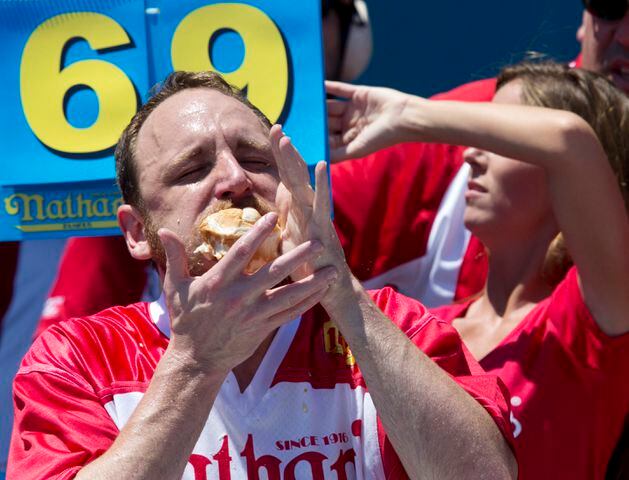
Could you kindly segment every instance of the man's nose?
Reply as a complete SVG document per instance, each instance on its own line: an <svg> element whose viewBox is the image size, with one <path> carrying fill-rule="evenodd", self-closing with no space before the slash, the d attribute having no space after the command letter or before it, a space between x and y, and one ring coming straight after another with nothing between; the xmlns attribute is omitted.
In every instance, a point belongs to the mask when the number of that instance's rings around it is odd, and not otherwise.
<svg viewBox="0 0 629 480"><path fill-rule="evenodd" d="M213 171L215 180L214 185L214 197L221 200L225 200L245 196L251 193L252 185L250 180L246 172L231 152L224 152L217 156L215 165Z"/></svg>

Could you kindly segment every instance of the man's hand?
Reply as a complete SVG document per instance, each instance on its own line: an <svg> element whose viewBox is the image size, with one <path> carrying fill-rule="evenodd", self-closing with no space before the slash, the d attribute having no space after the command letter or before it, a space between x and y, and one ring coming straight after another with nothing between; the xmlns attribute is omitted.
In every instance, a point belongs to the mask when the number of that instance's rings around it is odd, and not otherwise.
<svg viewBox="0 0 629 480"><path fill-rule="evenodd" d="M329 142L331 151L332 162L361 157L403 141L401 123L410 96L392 89L377 87L357 86L340 82L326 81L326 92L341 99L333 99L327 100Z"/></svg>
<svg viewBox="0 0 629 480"><path fill-rule="evenodd" d="M166 251L167 265L163 288L171 320L171 333L170 352L187 365L207 374L224 375L250 357L267 336L282 324L302 314L320 301L337 274L333 267L314 270L295 283L275 287L283 280L306 263L315 261L323 246L317 241L300 242L293 250L279 257L251 276L242 272L258 248L276 225L277 214L269 213L259 220L253 228L236 242L223 259L198 278L190 276L184 246L174 233L162 228L158 233Z"/></svg>
<svg viewBox="0 0 629 480"><path fill-rule="evenodd" d="M290 251L303 242L312 241L322 244L323 250L321 255L292 273L293 280L299 280L325 266L334 266L338 274L349 274L343 251L331 220L330 192L325 162L318 162L315 172L315 190L311 189L308 169L304 161L291 142L289 137L284 136L280 125L274 125L271 130L270 137L272 147L279 171L281 180L276 198L276 203L282 219L281 223L283 227L282 240L282 252Z"/></svg>

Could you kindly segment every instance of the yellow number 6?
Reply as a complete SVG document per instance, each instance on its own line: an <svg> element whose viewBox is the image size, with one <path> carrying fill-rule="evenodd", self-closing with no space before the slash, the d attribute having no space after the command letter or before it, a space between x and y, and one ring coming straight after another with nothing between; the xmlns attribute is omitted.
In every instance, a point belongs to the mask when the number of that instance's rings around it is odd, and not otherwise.
<svg viewBox="0 0 629 480"><path fill-rule="evenodd" d="M85 39L93 50L97 50L129 44L130 40L124 29L110 18L100 14L88 12L78 12L53 17L39 25L30 36L23 51L20 70L20 90L23 109L29 125L39 140L52 149L70 153L89 153L101 151L114 145L123 129L135 112L137 103L135 91L131 82L122 70L110 63L99 60L78 61L61 70L59 66L65 46L71 40L77 38ZM96 93L99 103L99 112L96 121L88 128L75 128L68 122L64 112L64 101L67 93L73 86L85 85Z"/></svg>
<svg viewBox="0 0 629 480"><path fill-rule="evenodd" d="M245 47L245 55L242 65L238 70L224 75L227 81L242 89L246 87L248 98L255 105L273 122L277 121L283 110L288 90L288 64L286 50L282 36L274 22L262 11L249 5L233 3L205 6L193 11L182 20L174 33L171 48L171 57L174 70L200 71L205 70L216 70L211 62L208 51L208 45L213 33L223 29L232 29L242 36Z"/></svg>

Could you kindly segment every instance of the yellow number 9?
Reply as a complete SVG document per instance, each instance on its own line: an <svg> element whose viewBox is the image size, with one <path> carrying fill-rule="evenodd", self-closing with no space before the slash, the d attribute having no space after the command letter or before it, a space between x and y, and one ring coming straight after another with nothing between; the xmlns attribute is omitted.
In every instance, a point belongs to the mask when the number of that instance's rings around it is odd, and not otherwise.
<svg viewBox="0 0 629 480"><path fill-rule="evenodd" d="M223 29L232 29L242 36L245 47L245 56L242 64L238 70L224 75L227 81L241 89L247 87L248 99L264 113L272 123L277 121L283 110L288 90L288 64L286 50L282 36L274 22L262 11L249 5L241 4L218 4L202 7L188 14L181 22L174 33L171 48L171 57L174 70L200 71L205 70L216 70L212 64L208 51L209 41L214 33Z"/></svg>
<svg viewBox="0 0 629 480"><path fill-rule="evenodd" d="M20 70L20 90L23 109L29 125L39 140L52 149L70 153L88 153L101 151L114 145L121 132L135 112L137 103L135 91L131 82L122 70L110 63L99 60L78 61L61 70L59 66L65 46L71 39L80 38L86 39L91 49L97 50L130 44L130 40L124 29L110 18L100 14L87 12L78 12L53 17L39 25L29 38L23 51ZM64 112L64 102L66 94L71 88L82 84L93 90L98 97L99 107L98 117L92 125L86 128L75 128L68 122Z"/></svg>

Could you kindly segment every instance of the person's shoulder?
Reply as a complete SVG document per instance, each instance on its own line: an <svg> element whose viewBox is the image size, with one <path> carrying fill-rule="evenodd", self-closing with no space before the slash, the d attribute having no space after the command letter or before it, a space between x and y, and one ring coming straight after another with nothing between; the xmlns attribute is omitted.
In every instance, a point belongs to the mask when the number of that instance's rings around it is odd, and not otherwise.
<svg viewBox="0 0 629 480"><path fill-rule="evenodd" d="M496 86L496 78L489 78L467 83L446 92L437 94L431 97L432 100L454 100L459 101L482 102L491 101L494 95Z"/></svg>
<svg viewBox="0 0 629 480"><path fill-rule="evenodd" d="M535 311L538 320L543 319L551 323L567 338L571 336L589 335L597 347L612 347L629 352L629 333L617 335L610 335L604 332L596 320L585 300L580 283L578 270L576 266L572 266L563 279L555 288L549 297L540 303L540 307Z"/></svg>
<svg viewBox="0 0 629 480"><path fill-rule="evenodd" d="M578 365L592 371L606 371L610 379L619 372L619 365L626 365L629 360L629 333L618 336L609 336L600 328L585 302L579 286L578 271L574 265L556 286L550 295L538 303L525 317L516 328L518 337L526 338L526 351L544 350L546 357L555 357L555 363ZM514 347L522 342L513 342ZM624 369L620 374L625 375Z"/></svg>
<svg viewBox="0 0 629 480"><path fill-rule="evenodd" d="M70 337L82 337L91 333L93 334L104 333L108 331L125 331L129 333L138 332L155 328L151 320L151 316L149 310L149 304L145 302L140 302L124 306L116 306L105 309L92 315L70 318L52 326L41 334L42 336L60 334Z"/></svg>

